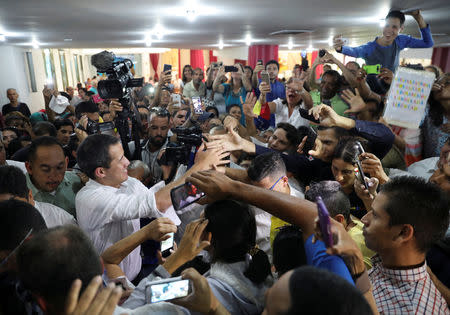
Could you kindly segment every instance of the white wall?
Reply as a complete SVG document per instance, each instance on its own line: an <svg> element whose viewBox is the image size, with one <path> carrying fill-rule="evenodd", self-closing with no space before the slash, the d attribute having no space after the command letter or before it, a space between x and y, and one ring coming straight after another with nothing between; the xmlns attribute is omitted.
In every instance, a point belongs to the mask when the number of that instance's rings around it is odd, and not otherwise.
<svg viewBox="0 0 450 315"><path fill-rule="evenodd" d="M232 65L234 64L234 60L237 59L248 60L248 46L242 46L244 47L226 48L225 48L221 50L214 50L214 51L213 55L218 57L218 61L223 61L224 65Z"/></svg>
<svg viewBox="0 0 450 315"><path fill-rule="evenodd" d="M28 82L26 71L27 71L25 60L25 50L21 48L10 46L0 46L0 97L0 106L9 103L9 101L6 96L6 90L9 88L15 88L19 95L19 101L29 104L30 102L30 89Z"/></svg>

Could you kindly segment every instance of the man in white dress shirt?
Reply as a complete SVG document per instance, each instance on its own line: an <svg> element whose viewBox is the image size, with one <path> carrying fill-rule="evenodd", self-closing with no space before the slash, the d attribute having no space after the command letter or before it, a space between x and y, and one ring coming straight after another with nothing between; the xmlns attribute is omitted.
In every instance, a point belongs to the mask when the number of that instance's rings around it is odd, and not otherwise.
<svg viewBox="0 0 450 315"><path fill-rule="evenodd" d="M150 217L159 217L163 215L170 218L176 225L180 222L171 205L170 190L174 187L183 183L186 177L194 172L211 168L211 165L224 164L219 160L227 154L217 151L201 151L194 166L182 177L177 181L166 186L161 182L148 189L138 180L128 176L127 169L129 162L125 156L122 146L118 139L108 135L97 134L91 135L82 142L77 152L77 158L79 166L90 179L85 186L78 193L76 197L76 209L79 226L88 234L99 254L118 241L140 229L140 223L139 218ZM133 280L138 274L141 268L140 247L136 247L119 265L125 273L128 279Z"/></svg>

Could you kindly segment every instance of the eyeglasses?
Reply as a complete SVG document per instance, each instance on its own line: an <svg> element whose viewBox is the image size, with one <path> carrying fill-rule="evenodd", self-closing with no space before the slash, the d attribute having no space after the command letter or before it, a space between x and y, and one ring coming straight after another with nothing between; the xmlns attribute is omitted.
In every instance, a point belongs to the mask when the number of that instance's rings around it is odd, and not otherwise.
<svg viewBox="0 0 450 315"><path fill-rule="evenodd" d="M269 189L269 190L273 190L273 189L277 184L285 175L282 175Z"/></svg>
<svg viewBox="0 0 450 315"><path fill-rule="evenodd" d="M4 258L0 264L0 267L4 266L8 261L10 257L12 257L16 252L28 238L31 234L33 230L33 228L32 227L21 241L10 253L5 259Z"/></svg>

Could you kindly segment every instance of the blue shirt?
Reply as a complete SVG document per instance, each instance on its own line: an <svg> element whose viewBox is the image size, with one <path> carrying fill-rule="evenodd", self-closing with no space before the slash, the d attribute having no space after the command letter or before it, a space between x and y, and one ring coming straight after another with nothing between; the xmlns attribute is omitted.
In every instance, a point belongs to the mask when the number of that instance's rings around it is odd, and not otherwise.
<svg viewBox="0 0 450 315"><path fill-rule="evenodd" d="M275 78L274 83L270 82L271 92L266 94L266 100L267 102L271 102L279 98L281 99L285 99L286 98L285 89L285 85L276 79ZM274 127L275 127L275 114L271 114L270 119L269 126ZM255 91L257 98L259 98L260 94L259 88L256 88ZM261 83L261 79L259 79L259 84Z"/></svg>
<svg viewBox="0 0 450 315"><path fill-rule="evenodd" d="M239 105L240 108L242 113L240 122L244 127L245 125L245 117L243 111L243 109L240 98L240 96L245 103L246 98L246 91L244 87L242 86L238 94L236 94L232 91L231 86L230 84L224 83L221 85L224 86L224 90L223 95L225 99L225 103L226 107L227 108L232 105Z"/></svg>
<svg viewBox="0 0 450 315"><path fill-rule="evenodd" d="M358 58L364 58L367 65L373 65L380 64L384 67L389 69L394 72L399 64L399 52L405 48L428 48L433 47L434 44L429 26L428 24L427 27L420 30L422 36L420 39L414 38L408 35L398 35L391 46L380 46L376 41L377 38L373 41L361 46L354 47L342 46L342 54Z"/></svg>
<svg viewBox="0 0 450 315"><path fill-rule="evenodd" d="M313 234L305 241L305 251L308 265L311 265L320 268L325 269L338 275L342 277L352 284L355 284L348 269L343 260L340 256L326 254L326 247L323 241L317 241L313 245L312 241Z"/></svg>

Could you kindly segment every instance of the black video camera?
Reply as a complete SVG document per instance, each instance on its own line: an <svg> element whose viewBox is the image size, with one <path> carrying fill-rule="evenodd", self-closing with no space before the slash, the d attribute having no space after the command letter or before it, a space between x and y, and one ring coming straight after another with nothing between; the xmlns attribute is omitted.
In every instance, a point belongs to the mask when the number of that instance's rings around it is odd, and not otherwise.
<svg viewBox="0 0 450 315"><path fill-rule="evenodd" d="M100 123L90 119L88 119L88 122L85 128L79 124L78 123L76 127L84 131L89 135L101 133L103 134L108 133L113 130L114 130L115 127L113 122L108 122Z"/></svg>
<svg viewBox="0 0 450 315"><path fill-rule="evenodd" d="M165 152L157 162L161 165L173 165L182 164L187 165L189 162L190 153L191 153L193 149L201 145L203 137L201 128L197 127L183 128L185 127L177 127L172 129L172 132L177 135L177 143L169 143L165 150Z"/></svg>
<svg viewBox="0 0 450 315"><path fill-rule="evenodd" d="M98 72L106 73L109 79L105 80L100 80L98 84L98 91L101 98L105 99L118 98L118 99L126 97L128 93L127 88L138 87L142 87L143 83L143 78L133 78L133 74L131 72L131 68L133 67L133 63L130 59L125 59L121 61L115 61L115 56L112 52L104 51L103 52L96 54L91 57L91 63L96 67Z"/></svg>

